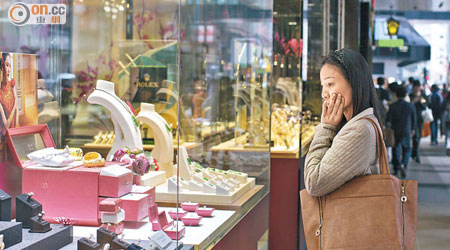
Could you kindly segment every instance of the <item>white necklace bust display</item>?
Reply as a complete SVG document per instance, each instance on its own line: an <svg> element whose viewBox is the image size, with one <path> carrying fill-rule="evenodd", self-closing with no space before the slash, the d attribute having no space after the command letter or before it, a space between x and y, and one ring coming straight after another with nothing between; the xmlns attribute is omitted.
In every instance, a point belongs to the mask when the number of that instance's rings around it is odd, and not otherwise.
<svg viewBox="0 0 450 250"><path fill-rule="evenodd" d="M116 95L114 91L114 83L102 80L98 80L95 90L91 93L87 99L88 103L101 105L110 111L112 120L114 125L115 135L115 139L111 150L108 154L106 160L110 161L113 157L113 154L119 149L127 147L139 149L143 149L141 136L136 119L133 114L129 106Z"/></svg>
<svg viewBox="0 0 450 250"><path fill-rule="evenodd" d="M152 155L158 162L158 163L166 173L168 176L172 172L174 151L173 146L173 137L170 128L164 118L157 113L153 104L141 103L141 109L136 119L148 125L149 125L153 132L154 138L154 148L152 151Z"/></svg>

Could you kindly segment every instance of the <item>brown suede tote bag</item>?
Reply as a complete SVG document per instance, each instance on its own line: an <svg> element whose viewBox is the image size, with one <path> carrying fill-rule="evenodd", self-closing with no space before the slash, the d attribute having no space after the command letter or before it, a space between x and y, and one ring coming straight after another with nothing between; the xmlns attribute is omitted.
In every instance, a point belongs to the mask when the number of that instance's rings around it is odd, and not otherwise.
<svg viewBox="0 0 450 250"><path fill-rule="evenodd" d="M369 175L356 177L328 195L317 197L313 197L304 189L300 191L303 226L308 250L361 250L365 249L376 250L414 250L417 220L417 196L418 188L417 181L411 180L401 180L394 176L390 175L385 145L378 125L372 119L364 118L369 120L375 127L377 134L377 148L381 173L377 175Z"/></svg>

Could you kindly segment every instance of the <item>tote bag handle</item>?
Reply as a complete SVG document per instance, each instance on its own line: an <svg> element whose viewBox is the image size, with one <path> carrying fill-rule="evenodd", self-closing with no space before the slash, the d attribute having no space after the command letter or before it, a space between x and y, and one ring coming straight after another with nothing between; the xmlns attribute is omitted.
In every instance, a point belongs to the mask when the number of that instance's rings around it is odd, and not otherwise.
<svg viewBox="0 0 450 250"><path fill-rule="evenodd" d="M377 153L379 161L380 170L380 174L390 175L390 170L388 162L387 154L385 144L379 127L375 121L370 118L366 117L363 119L367 119L374 127L377 135Z"/></svg>

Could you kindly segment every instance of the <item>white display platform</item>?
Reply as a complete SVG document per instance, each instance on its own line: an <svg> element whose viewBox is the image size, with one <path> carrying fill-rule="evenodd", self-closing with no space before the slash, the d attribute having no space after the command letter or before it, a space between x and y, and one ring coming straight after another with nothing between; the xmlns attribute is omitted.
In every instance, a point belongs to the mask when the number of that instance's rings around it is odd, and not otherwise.
<svg viewBox="0 0 450 250"><path fill-rule="evenodd" d="M148 173L144 174L141 178L141 184L139 185L146 186L157 186L165 182L166 180L166 176L165 171L149 171Z"/></svg>
<svg viewBox="0 0 450 250"><path fill-rule="evenodd" d="M188 245L199 246L235 214L235 211L225 210L215 210L212 217L203 217L198 226L185 226L185 236L180 239L183 244ZM124 232L124 240L148 240L148 237L157 232L152 230L152 226L147 217L141 222L132 223L126 222ZM73 237L88 237L92 234L95 240L97 227L75 226L73 228ZM159 207L158 211L168 211L175 208ZM169 215L167 213L168 220L171 220ZM184 224L180 221L180 225Z"/></svg>
<svg viewBox="0 0 450 250"><path fill-rule="evenodd" d="M239 188L235 190L228 195L218 195L215 193L205 193L201 191L192 191L184 189L180 190L179 199L185 201L197 202L201 204L203 203L214 204L231 204L235 202L239 198L246 193L255 186L255 178L248 178L247 183L241 184ZM175 193L168 192L167 182L156 187L156 202L175 202L177 198L177 194Z"/></svg>

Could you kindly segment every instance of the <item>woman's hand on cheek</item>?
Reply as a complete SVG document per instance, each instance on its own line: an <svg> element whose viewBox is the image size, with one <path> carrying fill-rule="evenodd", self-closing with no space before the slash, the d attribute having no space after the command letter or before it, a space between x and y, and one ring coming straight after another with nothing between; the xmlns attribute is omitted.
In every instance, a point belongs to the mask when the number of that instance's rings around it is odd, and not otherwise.
<svg viewBox="0 0 450 250"><path fill-rule="evenodd" d="M323 123L329 124L334 126L338 126L341 122L343 118L344 100L343 95L334 93L331 95L331 99L328 100L323 102L321 120L322 124Z"/></svg>

